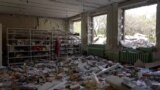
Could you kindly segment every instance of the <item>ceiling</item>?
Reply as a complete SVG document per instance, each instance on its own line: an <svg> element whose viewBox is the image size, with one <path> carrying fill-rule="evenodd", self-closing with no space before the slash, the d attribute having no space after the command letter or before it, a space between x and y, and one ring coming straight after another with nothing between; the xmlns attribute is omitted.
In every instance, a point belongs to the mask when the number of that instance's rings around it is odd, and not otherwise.
<svg viewBox="0 0 160 90"><path fill-rule="evenodd" d="M120 2L125 0L0 0L0 13L17 14L29 15L38 16L53 17L62 18L71 17L81 13L81 12L86 11L93 10L100 7L116 2Z"/></svg>

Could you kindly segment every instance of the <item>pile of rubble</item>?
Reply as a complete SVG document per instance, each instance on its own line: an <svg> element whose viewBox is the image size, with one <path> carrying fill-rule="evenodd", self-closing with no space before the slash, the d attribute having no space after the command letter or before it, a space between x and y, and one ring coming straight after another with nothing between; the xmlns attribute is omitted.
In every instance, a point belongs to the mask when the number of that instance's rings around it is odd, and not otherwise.
<svg viewBox="0 0 160 90"><path fill-rule="evenodd" d="M60 58L56 61L48 61L36 63L24 63L24 65L20 66L16 65L12 65L12 66L7 68L3 67L1 67L0 74L0 90L131 90L129 89L138 90L159 90L159 86L160 78L159 80L160 71L153 69L149 69L136 67L128 65L122 65L118 63L114 63L105 59L94 56L73 56L69 57Z"/></svg>
<svg viewBox="0 0 160 90"><path fill-rule="evenodd" d="M136 49L136 48L143 47L148 48L146 47L151 47L155 46L155 43L151 43L146 36L142 34L136 33L135 35L131 36L127 35L127 37L126 35L124 40L121 40L121 43L124 47Z"/></svg>

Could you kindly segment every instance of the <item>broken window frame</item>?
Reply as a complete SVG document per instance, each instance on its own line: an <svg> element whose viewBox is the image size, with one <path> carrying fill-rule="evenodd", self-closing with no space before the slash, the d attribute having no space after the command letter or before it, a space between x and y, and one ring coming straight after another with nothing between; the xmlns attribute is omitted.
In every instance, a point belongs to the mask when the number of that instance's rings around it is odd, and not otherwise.
<svg viewBox="0 0 160 90"><path fill-rule="evenodd" d="M104 13L98 14L91 16L92 28L91 35L92 33L91 39L92 37L91 44L92 44L96 45L93 43L94 39L94 17L103 16L101 15L106 15L106 32L107 30L107 13L106 12ZM107 33L105 33L106 38L107 40ZM105 44L101 44L99 45L103 45ZM107 44L107 41L106 42Z"/></svg>
<svg viewBox="0 0 160 90"><path fill-rule="evenodd" d="M121 15L120 16L121 18L118 19L121 19L122 21L120 22L120 26L119 26L120 30L119 30L119 33L120 33L119 39L120 38L119 44L121 40L125 40L125 34L124 33L125 33L125 10L128 10L128 9L134 9L134 8L143 7L144 6L154 5L154 4L157 4L158 7L158 3L157 2L146 2L146 3L140 3L140 4L136 4L136 5L127 5L128 6L120 7L120 10L122 10ZM157 40L156 40L156 44L155 45L157 44ZM156 19L157 19L157 15L156 15ZM124 46L120 44L120 46ZM157 22L156 22L156 25L157 25ZM155 30L157 29L157 28ZM156 9L157 9L157 8ZM157 10L156 10L157 11Z"/></svg>
<svg viewBox="0 0 160 90"><path fill-rule="evenodd" d="M72 21L72 23L73 31L71 32L76 33L78 32L74 32L77 30L74 30L74 23L79 22L81 22L80 28L81 28L82 23L81 19L76 20ZM80 29L79 37L80 39L81 37L81 30L83 29Z"/></svg>

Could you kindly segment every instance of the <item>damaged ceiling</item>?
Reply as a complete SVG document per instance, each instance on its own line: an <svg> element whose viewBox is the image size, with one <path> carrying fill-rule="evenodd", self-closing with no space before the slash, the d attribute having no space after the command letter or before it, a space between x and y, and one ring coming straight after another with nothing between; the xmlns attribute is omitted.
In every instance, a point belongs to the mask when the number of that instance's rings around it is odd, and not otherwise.
<svg viewBox="0 0 160 90"><path fill-rule="evenodd" d="M15 14L31 15L36 16L54 17L62 18L71 17L76 15L79 14L84 11L93 10L100 7L116 2L121 2L125 0L0 0L0 13Z"/></svg>

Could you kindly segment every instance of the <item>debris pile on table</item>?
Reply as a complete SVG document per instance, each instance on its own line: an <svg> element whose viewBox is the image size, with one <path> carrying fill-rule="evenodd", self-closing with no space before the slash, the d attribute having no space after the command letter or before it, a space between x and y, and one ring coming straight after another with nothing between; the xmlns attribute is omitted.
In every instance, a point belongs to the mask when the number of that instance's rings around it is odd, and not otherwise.
<svg viewBox="0 0 160 90"><path fill-rule="evenodd" d="M129 65L120 65L122 64L112 62L105 59L94 56L72 56L68 57L60 58L56 61L48 61L36 63L23 63L25 64L20 66L16 65L13 65L8 68L6 68L2 67L0 71L0 90L116 90L149 90L159 90L160 82L160 71L157 64L156 69L151 69L136 67Z"/></svg>

